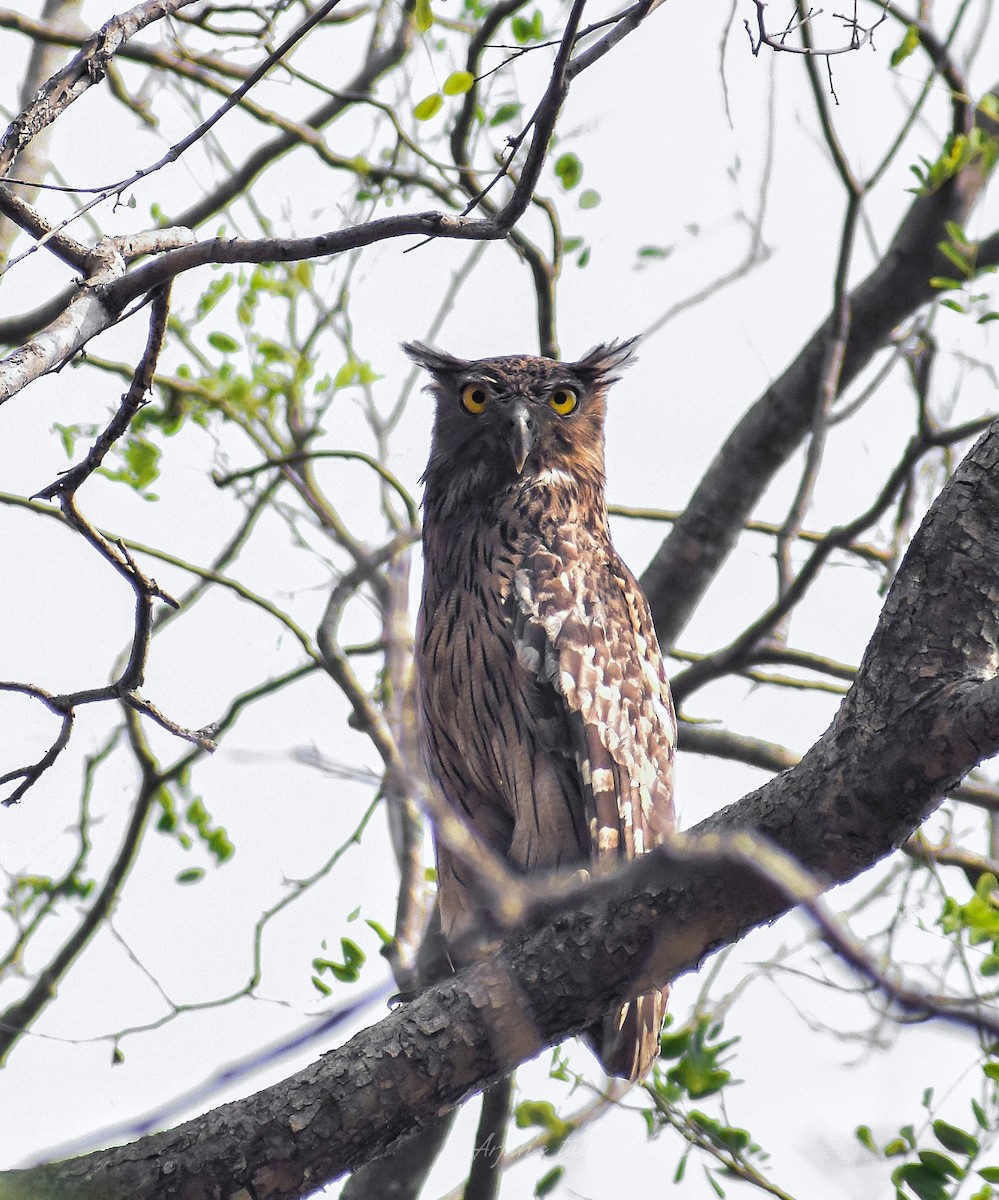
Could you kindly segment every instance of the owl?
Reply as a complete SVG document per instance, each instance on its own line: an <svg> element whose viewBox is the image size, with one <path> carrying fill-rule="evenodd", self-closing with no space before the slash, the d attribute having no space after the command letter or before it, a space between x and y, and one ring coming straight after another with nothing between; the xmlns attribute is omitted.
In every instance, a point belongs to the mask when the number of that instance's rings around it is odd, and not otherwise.
<svg viewBox="0 0 999 1200"><path fill-rule="evenodd" d="M436 411L424 496L424 583L415 641L421 749L432 784L484 842L522 873L573 869L602 873L655 848L673 829L672 778L676 725L669 687L646 598L611 543L606 510L603 443L606 392L630 357L633 342L600 344L575 363L521 355L468 362L418 342L403 348L430 376ZM657 1055L667 993L656 989L617 1008L586 1035L607 1072L633 1081L645 1075ZM438 903L444 937L453 941L478 924L476 895L463 878L461 864L437 842Z"/></svg>

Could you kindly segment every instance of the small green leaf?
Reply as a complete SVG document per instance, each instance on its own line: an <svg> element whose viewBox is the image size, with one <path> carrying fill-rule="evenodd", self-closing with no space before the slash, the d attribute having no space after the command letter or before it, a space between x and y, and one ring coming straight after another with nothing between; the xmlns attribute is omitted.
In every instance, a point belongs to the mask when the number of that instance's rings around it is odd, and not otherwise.
<svg viewBox="0 0 999 1200"><path fill-rule="evenodd" d="M597 207L601 200L600 194L595 189L586 189L581 194L579 198L579 205L580 209L588 210Z"/></svg>
<svg viewBox="0 0 999 1200"><path fill-rule="evenodd" d="M514 1113L516 1127L522 1129L534 1126L546 1130L547 1136L546 1153L552 1154L557 1151L572 1132L572 1126L562 1120L551 1103L546 1101L525 1100L516 1106Z"/></svg>
<svg viewBox="0 0 999 1200"><path fill-rule="evenodd" d="M571 253L583 245L583 237L572 236L565 239L563 243L563 252L567 254Z"/></svg>
<svg viewBox="0 0 999 1200"><path fill-rule="evenodd" d="M431 9L429 0L416 0L413 16L413 23L418 32L425 33L432 27L434 18Z"/></svg>
<svg viewBox="0 0 999 1200"><path fill-rule="evenodd" d="M872 1153L879 1155L878 1149L874 1140L872 1131L868 1125L861 1125L856 1128L855 1135L860 1143Z"/></svg>
<svg viewBox="0 0 999 1200"><path fill-rule="evenodd" d="M341 388L349 385L356 379L358 371L358 363L354 360L349 360L338 370L334 378L333 383L334 388Z"/></svg>
<svg viewBox="0 0 999 1200"><path fill-rule="evenodd" d="M393 944L394 940L393 936L379 923L371 919L365 919L365 923L375 932L384 946L388 946Z"/></svg>
<svg viewBox="0 0 999 1200"><path fill-rule="evenodd" d="M311 976L311 981L313 985L324 997L332 994L332 988L317 976Z"/></svg>
<svg viewBox="0 0 999 1200"><path fill-rule="evenodd" d="M921 1150L918 1154L919 1161L928 1169L942 1176L949 1176L959 1180L965 1173L964 1169L955 1162L950 1157L933 1150Z"/></svg>
<svg viewBox="0 0 999 1200"><path fill-rule="evenodd" d="M883 1150L884 1157L894 1157L905 1154L909 1151L910 1147L908 1143L902 1138L896 1138L887 1143Z"/></svg>
<svg viewBox="0 0 999 1200"><path fill-rule="evenodd" d="M726 1193L716 1178L715 1173L705 1169L705 1174L708 1181L713 1190L720 1200L725 1200Z"/></svg>
<svg viewBox="0 0 999 1200"><path fill-rule="evenodd" d="M112 1055L112 1065L120 1065L125 1061L125 1057L122 1051L118 1045L115 1045Z"/></svg>
<svg viewBox="0 0 999 1200"><path fill-rule="evenodd" d="M238 342L230 335L220 331L216 331L209 334L207 340L212 347L221 352L227 354L235 353L239 348Z"/></svg>
<svg viewBox="0 0 999 1200"><path fill-rule="evenodd" d="M560 1166L556 1166L539 1179L536 1184L534 1190L534 1196L538 1198L546 1196L553 1191L564 1175L564 1167Z"/></svg>
<svg viewBox="0 0 999 1200"><path fill-rule="evenodd" d="M191 883L199 881L204 877L206 871L202 868L190 868L179 873L176 877L176 882L183 884Z"/></svg>
<svg viewBox="0 0 999 1200"><path fill-rule="evenodd" d="M346 919L348 923L355 921L359 917L360 913L360 907L356 907L350 914L349 913Z"/></svg>
<svg viewBox="0 0 999 1200"><path fill-rule="evenodd" d="M980 1169L977 1173L989 1183L999 1183L999 1167L987 1167Z"/></svg>
<svg viewBox="0 0 999 1200"><path fill-rule="evenodd" d="M999 98L994 94L990 92L983 95L978 104L978 110L984 115L994 120L999 119Z"/></svg>
<svg viewBox="0 0 999 1200"><path fill-rule="evenodd" d="M533 40L540 41L544 35L542 16L540 10L536 9L530 19L518 14L513 17L511 23L512 31L517 42L522 45Z"/></svg>
<svg viewBox="0 0 999 1200"><path fill-rule="evenodd" d="M522 109L523 105L519 103L506 103L500 105L489 121L490 127L494 127L512 120L516 118Z"/></svg>
<svg viewBox="0 0 999 1200"><path fill-rule="evenodd" d="M985 324L995 320L999 319L999 312L991 311L984 314L977 319L977 324Z"/></svg>
<svg viewBox="0 0 999 1200"><path fill-rule="evenodd" d="M566 191L572 190L579 184L582 174L582 164L578 156L570 151L559 156L553 165L553 169L557 177Z"/></svg>
<svg viewBox="0 0 999 1200"><path fill-rule="evenodd" d="M949 1193L945 1177L921 1164L908 1163L897 1169L893 1174L892 1179L896 1186L903 1184L913 1192L921 1200L949 1200Z"/></svg>
<svg viewBox="0 0 999 1200"><path fill-rule="evenodd" d="M663 1058L672 1059L681 1057L687 1050L690 1044L692 1030L687 1029L671 1034L664 1033L660 1038L660 1054Z"/></svg>
<svg viewBox="0 0 999 1200"><path fill-rule="evenodd" d="M940 302L942 306L962 314L967 311L965 307L956 301L948 299L945 299Z"/></svg>
<svg viewBox="0 0 999 1200"><path fill-rule="evenodd" d="M907 28L902 40L898 47L893 51L889 64L894 68L911 55L918 47L920 43L919 31L917 26L910 24Z"/></svg>
<svg viewBox="0 0 999 1200"><path fill-rule="evenodd" d="M466 93L474 86L475 78L469 71L455 71L450 74L442 85L443 95L452 96Z"/></svg>
<svg viewBox="0 0 999 1200"><path fill-rule="evenodd" d="M366 956L362 949L352 940L347 938L341 938L341 947L345 964L356 971L356 969L363 965L366 960Z"/></svg>
<svg viewBox="0 0 999 1200"><path fill-rule="evenodd" d="M954 1153L960 1154L970 1158L978 1153L980 1147L977 1139L969 1133L942 1120L933 1121L932 1127L934 1135L944 1148Z"/></svg>
<svg viewBox="0 0 999 1200"><path fill-rule="evenodd" d="M377 374L368 362L363 362L359 364L357 377L360 384L366 386L374 383L384 378L384 376Z"/></svg>
<svg viewBox="0 0 999 1200"><path fill-rule="evenodd" d="M438 91L427 96L414 107L414 117L420 121L425 121L430 119L438 113L443 105L443 97Z"/></svg>
<svg viewBox="0 0 999 1200"><path fill-rule="evenodd" d="M948 242L942 242L938 244L938 248L943 255L967 277L973 273L973 266L968 257L960 247Z"/></svg>

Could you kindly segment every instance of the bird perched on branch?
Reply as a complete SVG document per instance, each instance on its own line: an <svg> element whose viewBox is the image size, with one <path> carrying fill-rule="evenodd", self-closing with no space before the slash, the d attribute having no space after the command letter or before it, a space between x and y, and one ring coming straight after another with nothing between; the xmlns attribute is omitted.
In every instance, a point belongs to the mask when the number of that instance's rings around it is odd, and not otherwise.
<svg viewBox="0 0 999 1200"><path fill-rule="evenodd" d="M604 490L604 424L606 391L630 356L633 342L602 344L574 363L521 355L468 362L417 342L403 348L430 375L437 406L431 453L425 475L424 584L416 644L422 751L432 783L484 842L522 873L580 867L600 873L651 850L673 830L672 780L676 724L664 667L645 596L610 541ZM608 1073L635 1080L646 1074L657 1054L667 992L655 990L621 1005L587 1035ZM437 839L438 900L444 937L451 941L476 926L478 901L460 861Z"/></svg>

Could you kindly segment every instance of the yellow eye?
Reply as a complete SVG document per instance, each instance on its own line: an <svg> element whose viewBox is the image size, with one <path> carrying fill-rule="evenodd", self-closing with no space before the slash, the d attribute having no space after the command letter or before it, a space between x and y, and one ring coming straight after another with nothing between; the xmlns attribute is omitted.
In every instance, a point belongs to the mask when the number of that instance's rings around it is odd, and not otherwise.
<svg viewBox="0 0 999 1200"><path fill-rule="evenodd" d="M478 415L485 410L489 397L488 389L480 383L469 383L462 388L461 398L463 406L469 414Z"/></svg>
<svg viewBox="0 0 999 1200"><path fill-rule="evenodd" d="M575 410L578 404L578 395L569 388L561 388L554 391L550 396L548 401L551 409L561 416L567 416Z"/></svg>

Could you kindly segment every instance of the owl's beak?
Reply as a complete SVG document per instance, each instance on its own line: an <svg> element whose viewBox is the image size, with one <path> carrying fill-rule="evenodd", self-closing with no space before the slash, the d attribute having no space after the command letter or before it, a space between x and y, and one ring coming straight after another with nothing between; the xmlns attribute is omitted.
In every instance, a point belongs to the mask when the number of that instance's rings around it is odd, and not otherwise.
<svg viewBox="0 0 999 1200"><path fill-rule="evenodd" d="M534 447L536 439L536 434L531 421L527 404L522 401L515 403L510 414L509 444L517 474L521 474L527 459Z"/></svg>

